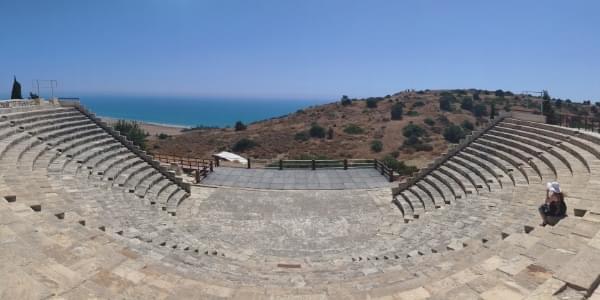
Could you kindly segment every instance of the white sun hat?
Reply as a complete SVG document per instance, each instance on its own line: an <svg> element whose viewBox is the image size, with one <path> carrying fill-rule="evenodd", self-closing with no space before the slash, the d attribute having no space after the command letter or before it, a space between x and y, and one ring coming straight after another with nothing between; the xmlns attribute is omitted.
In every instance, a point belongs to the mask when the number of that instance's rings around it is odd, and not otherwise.
<svg viewBox="0 0 600 300"><path fill-rule="evenodd" d="M548 182L546 186L549 191L555 193L559 193L561 192L560 185L558 182Z"/></svg>

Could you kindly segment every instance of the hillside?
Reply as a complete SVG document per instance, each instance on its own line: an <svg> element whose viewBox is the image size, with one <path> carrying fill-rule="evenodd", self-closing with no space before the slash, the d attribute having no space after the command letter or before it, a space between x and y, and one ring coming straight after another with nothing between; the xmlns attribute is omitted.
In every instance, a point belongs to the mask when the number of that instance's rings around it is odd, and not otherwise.
<svg viewBox="0 0 600 300"><path fill-rule="evenodd" d="M284 158L293 159L324 158L338 159L343 158L381 158L390 155L417 167L425 166L431 159L446 151L448 143L443 136L444 130L452 124L461 125L465 120L476 125L490 116L491 103L495 103L496 111L515 109L537 111L538 114L542 98L525 95L514 95L509 92L500 92L476 90L428 90L426 91L406 91L383 97L363 99L348 99L345 106L341 101L307 108L288 115L247 125L245 130L237 131L233 128L209 129L197 129L163 139L151 138L149 150L156 153L189 157L208 158L214 153L224 150L232 151L236 142L248 138L254 146L242 151L235 151L246 157L259 158ZM420 136L405 144L408 139L403 133L403 129L411 123L420 127L415 129ZM324 129L324 138L310 137L311 124L317 124ZM402 106L403 113L400 120L391 120L391 112L394 105ZM376 140L381 141L381 151L374 151L371 144ZM445 111L440 108L440 103L446 101L449 105ZM333 131L333 137L329 139L328 130ZM317 129L314 133L319 136L322 132ZM480 119L475 116L479 108ZM485 111L481 108L485 104Z"/></svg>

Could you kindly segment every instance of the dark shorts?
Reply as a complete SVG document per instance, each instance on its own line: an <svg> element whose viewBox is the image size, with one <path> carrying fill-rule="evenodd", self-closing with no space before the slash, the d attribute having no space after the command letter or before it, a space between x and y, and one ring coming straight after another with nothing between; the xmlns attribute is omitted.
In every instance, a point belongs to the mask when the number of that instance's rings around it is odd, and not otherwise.
<svg viewBox="0 0 600 300"><path fill-rule="evenodd" d="M545 203L540 206L539 205L538 211L543 214L546 215L548 215L549 211L549 205L546 203Z"/></svg>
<svg viewBox="0 0 600 300"><path fill-rule="evenodd" d="M561 213L558 204L552 205L551 205L547 203L543 203L538 209L538 211L542 214L546 216L554 216L558 217L564 215L564 212Z"/></svg>

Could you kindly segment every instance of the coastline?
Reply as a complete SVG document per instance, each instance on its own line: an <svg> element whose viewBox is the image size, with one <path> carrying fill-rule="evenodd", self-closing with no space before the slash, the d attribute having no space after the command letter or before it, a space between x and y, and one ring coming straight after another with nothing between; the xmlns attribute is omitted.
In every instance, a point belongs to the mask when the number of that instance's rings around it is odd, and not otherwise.
<svg viewBox="0 0 600 300"><path fill-rule="evenodd" d="M184 132L181 130L192 128L189 126L178 125L170 124L166 124L151 122L129 119L116 118L103 116L98 116L101 120L111 125L115 124L119 120L123 120L135 122L145 131L151 136L158 135L162 133L173 136L182 134Z"/></svg>

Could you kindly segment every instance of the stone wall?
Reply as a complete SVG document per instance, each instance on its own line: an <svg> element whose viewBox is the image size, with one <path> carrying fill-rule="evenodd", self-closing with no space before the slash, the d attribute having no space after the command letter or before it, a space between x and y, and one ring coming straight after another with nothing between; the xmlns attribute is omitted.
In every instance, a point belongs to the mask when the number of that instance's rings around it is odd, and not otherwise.
<svg viewBox="0 0 600 300"><path fill-rule="evenodd" d="M498 116L482 128L475 130L469 135L468 135L457 144L451 145L446 153L432 162L426 167L419 170L419 172L406 180L400 183L397 188L392 188L393 195L396 195L408 188L436 169L454 155L470 145L470 143L474 141L493 127L507 117L511 117L511 112L500 112Z"/></svg>
<svg viewBox="0 0 600 300"><path fill-rule="evenodd" d="M67 101L61 100L59 102L62 107L74 107L103 129L131 151L145 161L170 180L179 186L187 192L190 193L190 184L182 182L182 179L177 177L165 167L161 166L159 161L154 160L152 157L135 145L124 136L107 124L95 116L95 114L89 111L77 101Z"/></svg>
<svg viewBox="0 0 600 300"><path fill-rule="evenodd" d="M45 105L49 104L49 102L43 99L13 99L11 100L0 100L0 109L2 109L2 111L7 113L11 112L11 109L16 108L28 107L33 106Z"/></svg>
<svg viewBox="0 0 600 300"><path fill-rule="evenodd" d="M513 111L511 112L512 116L511 117L516 119L533 122L545 123L546 119L544 115L536 114L530 113L532 112L518 111Z"/></svg>

